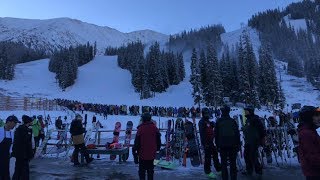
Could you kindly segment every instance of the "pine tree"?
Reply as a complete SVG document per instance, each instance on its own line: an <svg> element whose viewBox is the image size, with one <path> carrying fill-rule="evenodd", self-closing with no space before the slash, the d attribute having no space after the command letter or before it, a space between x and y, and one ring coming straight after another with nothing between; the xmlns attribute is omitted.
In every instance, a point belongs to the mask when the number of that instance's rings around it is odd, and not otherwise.
<svg viewBox="0 0 320 180"><path fill-rule="evenodd" d="M279 94L277 78L276 77L275 66L271 53L270 48L261 47L259 51L259 90L260 102L265 105L269 104L270 103L274 103L279 102Z"/></svg>
<svg viewBox="0 0 320 180"><path fill-rule="evenodd" d="M208 83L207 66L207 59L204 51L202 50L201 49L200 58L199 56L200 72L201 87L202 97L203 95L202 102L207 104L205 98L205 94L208 94Z"/></svg>
<svg viewBox="0 0 320 180"><path fill-rule="evenodd" d="M216 52L212 45L208 45L207 50L207 70L206 70L208 77L208 85L206 93L204 93L204 98L208 105L217 107L218 104L219 106L222 102L223 96L222 98L223 87L221 82L221 78L219 68L217 56Z"/></svg>
<svg viewBox="0 0 320 180"><path fill-rule="evenodd" d="M191 63L191 73L190 80L189 80L193 87L193 90L192 95L194 99L194 104L196 105L197 103L199 107L202 100L201 86L201 82L200 67L199 61L197 56L197 52L195 48L194 48L192 52Z"/></svg>

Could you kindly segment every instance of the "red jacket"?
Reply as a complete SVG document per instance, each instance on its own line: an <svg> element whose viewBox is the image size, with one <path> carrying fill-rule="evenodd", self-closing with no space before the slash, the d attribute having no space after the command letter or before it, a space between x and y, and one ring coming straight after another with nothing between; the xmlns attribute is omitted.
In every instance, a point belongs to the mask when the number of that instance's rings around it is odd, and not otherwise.
<svg viewBox="0 0 320 180"><path fill-rule="evenodd" d="M156 155L156 151L160 150L161 142L160 137L160 133L158 129L153 122L148 121L141 124L138 128L137 134L135 139L134 146L135 150L137 150L139 155L139 158L143 160L154 160Z"/></svg>
<svg viewBox="0 0 320 180"><path fill-rule="evenodd" d="M300 126L298 132L299 130L299 154L302 170L305 176L320 176L320 137L317 132L315 128L309 125L303 124L305 125Z"/></svg>

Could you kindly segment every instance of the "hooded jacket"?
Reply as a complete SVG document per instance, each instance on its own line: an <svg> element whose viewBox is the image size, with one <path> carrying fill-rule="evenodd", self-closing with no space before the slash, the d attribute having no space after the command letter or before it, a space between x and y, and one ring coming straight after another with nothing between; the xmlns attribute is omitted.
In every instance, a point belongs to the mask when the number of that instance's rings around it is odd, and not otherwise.
<svg viewBox="0 0 320 180"><path fill-rule="evenodd" d="M298 131L299 135L299 152L298 150L302 170L305 176L320 176L320 137L317 132L315 127L309 123L304 123L299 125Z"/></svg>

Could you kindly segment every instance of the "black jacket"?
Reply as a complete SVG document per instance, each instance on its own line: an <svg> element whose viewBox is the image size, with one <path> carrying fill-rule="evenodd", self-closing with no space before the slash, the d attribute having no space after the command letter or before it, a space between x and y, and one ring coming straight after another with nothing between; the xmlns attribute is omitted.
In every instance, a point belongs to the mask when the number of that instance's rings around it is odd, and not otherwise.
<svg viewBox="0 0 320 180"><path fill-rule="evenodd" d="M257 146L261 145L263 139L265 138L266 134L265 128L260 117L256 115L252 115L252 116L247 117L246 125L243 128L243 132L245 141L245 145L248 145Z"/></svg>
<svg viewBox="0 0 320 180"><path fill-rule="evenodd" d="M34 156L32 146L32 129L30 129L26 126L24 125L20 125L16 130L15 132L13 145L13 149L12 156L16 158L17 159L31 160L33 157Z"/></svg>
<svg viewBox="0 0 320 180"><path fill-rule="evenodd" d="M57 119L55 122L55 127L58 129L62 129L62 120L61 119Z"/></svg>
<svg viewBox="0 0 320 180"><path fill-rule="evenodd" d="M80 135L86 132L85 128L83 128L82 122L79 120L73 120L70 127L70 132L72 136Z"/></svg>
<svg viewBox="0 0 320 180"><path fill-rule="evenodd" d="M232 148L238 151L240 150L241 143L240 140L240 133L238 125L236 121L229 116L224 116L220 118L219 118L216 123L215 134L215 140L217 148L223 149L224 148Z"/></svg>

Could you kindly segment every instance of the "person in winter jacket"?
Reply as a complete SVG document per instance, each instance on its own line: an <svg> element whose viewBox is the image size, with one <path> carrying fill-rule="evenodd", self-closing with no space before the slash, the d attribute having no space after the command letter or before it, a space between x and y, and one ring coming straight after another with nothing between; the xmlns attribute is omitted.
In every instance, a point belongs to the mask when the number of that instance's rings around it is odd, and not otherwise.
<svg viewBox="0 0 320 180"><path fill-rule="evenodd" d="M316 108L311 106L304 106L301 110L299 114L300 118L300 123L298 127L299 141L299 155L301 167L304 175L305 175L307 180L320 180L320 137L317 132L316 129L320 127L320 108Z"/></svg>
<svg viewBox="0 0 320 180"><path fill-rule="evenodd" d="M73 143L75 148L73 154L73 161L75 166L80 165L78 158L79 152L81 152L84 156L86 160L87 164L88 164L93 161L93 158L90 158L86 148L84 139L84 135L86 132L82 125L82 116L79 114L77 114L75 118L71 123L70 130L70 132L72 136Z"/></svg>
<svg viewBox="0 0 320 180"><path fill-rule="evenodd" d="M61 119L61 116L59 116L57 120L55 122L55 126L57 130L62 130L62 123L63 123Z"/></svg>
<svg viewBox="0 0 320 180"><path fill-rule="evenodd" d="M138 155L139 157L139 176L140 180L145 180L146 176L146 171L147 173L148 180L152 180L153 179L154 171L154 165L153 163L156 156L156 152L160 150L161 142L160 136L161 136L159 131L155 124L151 121L151 114L149 113L144 113L142 116L142 124L139 125L138 128L137 134L134 143L134 149Z"/></svg>
<svg viewBox="0 0 320 180"><path fill-rule="evenodd" d="M25 180L29 180L29 164L30 160L34 157L33 149L32 148L32 131L29 127L32 125L32 118L26 115L23 115L22 118L23 124L18 127L15 132L14 137L12 157L16 157L15 167L15 171L13 176L13 180L21 180L21 179Z"/></svg>
<svg viewBox="0 0 320 180"><path fill-rule="evenodd" d="M236 121L230 117L229 112L230 114L230 107L226 106L224 106L221 110L221 118L218 119L216 123L215 134L215 139L216 145L221 156L222 172L222 179L224 180L228 180L228 160L230 163L230 172L231 180L236 180L237 178L237 167L236 163L237 155L240 149L241 144L240 143L240 133L238 125Z"/></svg>
<svg viewBox="0 0 320 180"><path fill-rule="evenodd" d="M36 151L37 147L39 147L40 140L40 136L41 126L37 118L34 115L33 120L32 127L32 131L34 139L35 145L34 150L34 154Z"/></svg>
<svg viewBox="0 0 320 180"><path fill-rule="evenodd" d="M10 180L10 168L9 170L10 164L10 158L11 150L13 139L13 135L12 130L16 125L17 123L21 123L20 122L17 117L12 115L7 118L4 127L1 127L0 130L0 179L3 180Z"/></svg>
<svg viewBox="0 0 320 180"><path fill-rule="evenodd" d="M44 130L45 126L45 123L44 123L42 115L38 115L40 116L37 116L38 121L40 125L40 129L41 127L39 134L40 132L39 137L43 142L45 138L45 128Z"/></svg>
<svg viewBox="0 0 320 180"><path fill-rule="evenodd" d="M204 148L205 155L204 170L207 175L211 178L215 178L216 177L214 173L212 173L211 168L211 158L213 158L214 166L217 172L221 172L221 165L219 161L217 148L214 144L214 125L213 123L209 121L210 117L210 113L208 108L203 108L202 111L202 118L199 122L198 126L199 126L200 135L201 143Z"/></svg>
<svg viewBox="0 0 320 180"><path fill-rule="evenodd" d="M3 120L1 118L0 120L0 127L3 127L5 124Z"/></svg>
<svg viewBox="0 0 320 180"><path fill-rule="evenodd" d="M244 157L246 165L246 171L242 173L244 174L242 175L252 175L253 171L254 168L256 173L257 174L262 175L262 166L258 159L259 155L258 154L258 147L264 144L264 142L266 134L264 126L261 120L260 121L260 117L254 114L254 107L250 106L249 106L243 110L245 110L245 117L247 118L245 126L243 127L243 131L245 143L244 150Z"/></svg>

